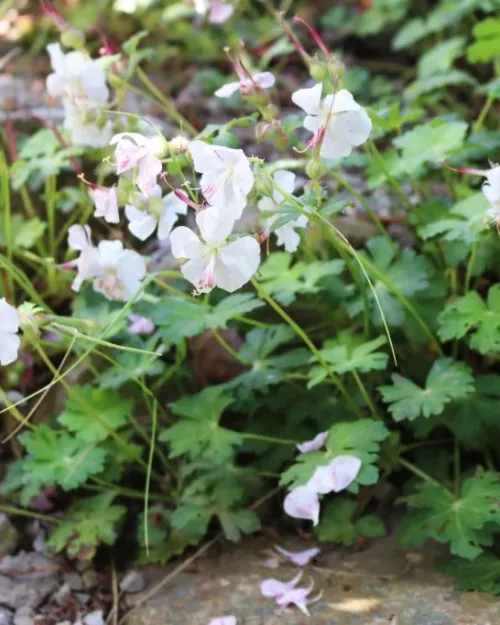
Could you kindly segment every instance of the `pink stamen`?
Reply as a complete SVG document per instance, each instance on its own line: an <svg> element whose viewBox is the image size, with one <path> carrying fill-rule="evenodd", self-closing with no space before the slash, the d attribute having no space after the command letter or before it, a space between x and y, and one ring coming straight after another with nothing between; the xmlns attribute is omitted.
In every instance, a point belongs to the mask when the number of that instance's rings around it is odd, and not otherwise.
<svg viewBox="0 0 500 625"><path fill-rule="evenodd" d="M324 42L318 32L304 20L298 16L295 16L293 19L294 24L301 24L305 26L309 31L318 46L327 57L331 60L333 60L331 53L326 46Z"/></svg>
<svg viewBox="0 0 500 625"><path fill-rule="evenodd" d="M226 47L225 46L224 51L230 62L235 72L239 78L241 82L245 81L246 77L243 71L237 61L234 60L230 53L230 48Z"/></svg>
<svg viewBox="0 0 500 625"><path fill-rule="evenodd" d="M90 27L89 31L95 32L99 35L101 43L101 48L99 49L99 53L104 56L105 55L112 55L116 50L116 45L110 42L104 34L103 31L97 26L95 25Z"/></svg>

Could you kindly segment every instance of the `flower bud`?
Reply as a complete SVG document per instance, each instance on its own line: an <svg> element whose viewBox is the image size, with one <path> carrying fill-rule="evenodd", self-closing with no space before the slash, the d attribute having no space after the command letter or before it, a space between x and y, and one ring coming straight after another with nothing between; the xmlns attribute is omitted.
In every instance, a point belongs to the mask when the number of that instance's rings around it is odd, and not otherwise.
<svg viewBox="0 0 500 625"><path fill-rule="evenodd" d="M61 37L61 42L65 47L74 49L80 51L85 51L85 36L83 32L76 29L71 28L62 32Z"/></svg>
<svg viewBox="0 0 500 625"><path fill-rule="evenodd" d="M262 196L271 197L274 191L273 183L263 175L258 175L256 179L255 188L257 194Z"/></svg>
<svg viewBox="0 0 500 625"><path fill-rule="evenodd" d="M117 74L109 72L107 75L107 80L110 86L114 89L123 89L125 81Z"/></svg>
<svg viewBox="0 0 500 625"><path fill-rule="evenodd" d="M44 323L43 315L39 315L43 310L39 307L29 302L24 302L18 309L21 321L20 326L23 332L24 337L31 343L40 333L40 326Z"/></svg>
<svg viewBox="0 0 500 625"><path fill-rule="evenodd" d="M310 63L309 68L309 72L312 78L318 82L322 82L328 79L330 72L328 66L324 64L316 61Z"/></svg>
<svg viewBox="0 0 500 625"><path fill-rule="evenodd" d="M321 177L324 172L324 167L322 163L317 159L311 159L307 164L305 169L307 174L309 178L313 180L317 180Z"/></svg>

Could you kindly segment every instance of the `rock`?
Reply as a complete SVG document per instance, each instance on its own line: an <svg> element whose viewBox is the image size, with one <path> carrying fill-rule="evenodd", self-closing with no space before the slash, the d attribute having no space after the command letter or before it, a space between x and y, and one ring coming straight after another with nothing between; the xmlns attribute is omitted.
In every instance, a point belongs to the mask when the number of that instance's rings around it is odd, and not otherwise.
<svg viewBox="0 0 500 625"><path fill-rule="evenodd" d="M64 574L64 581L69 587L73 591L82 591L84 588L83 580L79 574L75 572L71 572Z"/></svg>
<svg viewBox="0 0 500 625"><path fill-rule="evenodd" d="M60 586L57 577L47 577L39 579L25 580L27 579L12 579L4 575L0 575L0 604L9 608L16 609L26 606L33 608L38 607L46 597L52 593Z"/></svg>
<svg viewBox="0 0 500 625"><path fill-rule="evenodd" d="M0 555L11 555L15 550L19 540L19 535L15 527L11 523L6 514L0 512Z"/></svg>
<svg viewBox="0 0 500 625"><path fill-rule="evenodd" d="M27 606L22 606L15 613L13 621L14 625L34 625L35 614L31 607Z"/></svg>
<svg viewBox="0 0 500 625"><path fill-rule="evenodd" d="M33 552L28 552L20 551L17 555L4 557L0 564L0 574L14 577L17 579L38 579L54 575L59 572L59 568L58 564L51 560L41 553Z"/></svg>
<svg viewBox="0 0 500 625"><path fill-rule="evenodd" d="M142 591L145 587L145 579L143 573L139 571L135 570L131 570L124 576L120 583L120 588L123 592L132 593L137 593Z"/></svg>
<svg viewBox="0 0 500 625"><path fill-rule="evenodd" d="M0 625L12 625L13 621L13 614L11 611L4 608L0 608Z"/></svg>
<svg viewBox="0 0 500 625"><path fill-rule="evenodd" d="M86 615L83 620L83 625L106 625L103 617L103 610L96 610Z"/></svg>
<svg viewBox="0 0 500 625"><path fill-rule="evenodd" d="M60 587L56 592L52 594L51 599L54 603L60 604L64 602L71 594L71 588L67 583L63 583Z"/></svg>
<svg viewBox="0 0 500 625"><path fill-rule="evenodd" d="M96 571L92 569L89 569L83 572L82 577L83 586L85 590L91 590L97 586L98 581L98 577Z"/></svg>
<svg viewBox="0 0 500 625"><path fill-rule="evenodd" d="M451 580L436 570L435 561L440 552L431 542L422 550L412 549L411 553L419 552L422 558L409 566L405 551L397 547L393 539L389 537L375 542L361 552L325 548L317 566L306 568L300 587L308 586L310 577L314 579L314 595L323 590L323 595L319 601L309 606L311 616L310 621L296 608L279 617L279 610L273 601L262 596L259 583L268 576L286 581L294 577L295 569L287 564L272 572L261 568L262 553L273 545L266 538L246 539L241 545L224 547L196 560L196 573L184 571L176 575L153 596L146 598L149 588L142 593L127 595L127 603L136 605L127 616L126 625L205 625L218 615L234 614L239 625L267 625L284 622L288 625L302 625L307 622L317 625L466 625L500 625L500 603L497 598L481 593L461 593L456 591ZM147 569L147 579L151 589L178 565Z"/></svg>
<svg viewBox="0 0 500 625"><path fill-rule="evenodd" d="M83 605L87 605L91 599L91 595L88 593L79 592L75 592L73 595L77 601L78 601Z"/></svg>

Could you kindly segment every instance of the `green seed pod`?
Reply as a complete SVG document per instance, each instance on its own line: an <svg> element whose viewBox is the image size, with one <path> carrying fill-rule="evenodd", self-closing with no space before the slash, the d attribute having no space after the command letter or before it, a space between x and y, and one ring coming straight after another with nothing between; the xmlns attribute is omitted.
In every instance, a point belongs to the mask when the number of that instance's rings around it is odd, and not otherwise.
<svg viewBox="0 0 500 625"><path fill-rule="evenodd" d="M85 51L85 36L83 32L75 29L68 29L62 33L61 38L61 42L65 47L80 51Z"/></svg>
<svg viewBox="0 0 500 625"><path fill-rule="evenodd" d="M324 172L324 167L322 163L317 159L312 158L307 164L305 169L307 174L309 178L313 180L317 180L321 177Z"/></svg>
<svg viewBox="0 0 500 625"><path fill-rule="evenodd" d="M309 68L309 72L312 78L318 82L322 82L328 79L330 72L329 68L325 65L316 61L310 64Z"/></svg>

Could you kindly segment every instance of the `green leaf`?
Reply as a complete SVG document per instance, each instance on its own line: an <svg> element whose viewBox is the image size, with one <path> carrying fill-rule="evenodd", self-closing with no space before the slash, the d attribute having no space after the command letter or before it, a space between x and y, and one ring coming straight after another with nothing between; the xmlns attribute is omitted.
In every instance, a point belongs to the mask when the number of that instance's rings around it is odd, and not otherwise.
<svg viewBox="0 0 500 625"><path fill-rule="evenodd" d="M416 80L407 87L404 92L404 96L409 100L414 100L418 98L422 95L433 91L442 90L446 87L464 84L469 84L473 85L477 84L474 78L462 70L451 70L444 74L438 74L429 76Z"/></svg>
<svg viewBox="0 0 500 625"><path fill-rule="evenodd" d="M315 531L316 537L322 542L339 542L347 546L353 545L361 538L367 538L371 539L381 537L385 535L385 528L382 520L374 514L366 515L358 519L356 517L356 513L358 506L357 501L344 497L336 497L330 500L322 509L320 522Z"/></svg>
<svg viewBox="0 0 500 625"><path fill-rule="evenodd" d="M431 267L427 258L416 254L414 250L405 250L396 257L396 253L384 237L377 237L369 241L366 246L372 258L372 261L388 280L402 295L409 297L425 290L429 285L429 279L431 271ZM399 301L391 292L388 286L379 280L374 280L373 285L388 324L394 327L401 326L404 322L406 314L405 309ZM358 315L364 311L365 301L362 295L357 295L348 305L348 310L351 315ZM382 326L382 320L379 309L375 302L372 292L368 290L367 295L372 311L373 322L378 326Z"/></svg>
<svg viewBox="0 0 500 625"><path fill-rule="evenodd" d="M112 545L116 538L118 527L126 512L126 507L119 505L112 505L116 493L106 493L89 498L82 499L73 504L66 512L62 522L55 527L47 543L49 547L59 552L65 549L68 556L80 560L91 560L100 544Z"/></svg>
<svg viewBox="0 0 500 625"><path fill-rule="evenodd" d="M491 554L484 554L477 557L473 562L465 562L461 559L455 559L442 565L441 570L447 574L453 576L459 589L463 591L478 591L500 596L500 559L497 555Z"/></svg>
<svg viewBox="0 0 500 625"><path fill-rule="evenodd" d="M126 424L133 411L133 402L125 398L118 392L87 386L73 388L66 402L65 409L58 418L58 422L76 435L80 439L88 443L94 443L104 440L110 433Z"/></svg>
<svg viewBox="0 0 500 625"><path fill-rule="evenodd" d="M471 333L470 344L472 348L483 354L496 353L500 351L500 285L496 284L490 288L486 302L473 290L465 296L451 302L439 316L439 337L444 341L463 338L466 334Z"/></svg>
<svg viewBox="0 0 500 625"><path fill-rule="evenodd" d="M181 418L178 422L161 433L158 440L170 443L170 457L176 457L186 455L194 459L200 458L222 463L233 455L233 446L240 445L244 438L238 433L220 426L219 421L224 411L234 400L227 390L222 387L210 387L195 395L185 396L171 405L172 412Z"/></svg>
<svg viewBox="0 0 500 625"><path fill-rule="evenodd" d="M159 376L165 371L166 367L165 363L156 356L149 355L131 352L119 352L114 356L114 360L122 366L112 366L100 375L99 380L99 384L102 389L118 389L127 382L134 379L139 379L148 376Z"/></svg>
<svg viewBox="0 0 500 625"><path fill-rule="evenodd" d="M325 465L338 455L351 454L359 458L362 462L361 470L355 481L348 489L352 492L357 492L358 484L365 485L371 485L377 483L379 473L375 464L379 455L380 442L386 439L389 435L389 431L381 422L368 419L361 419L355 422L342 422L334 424L330 429L325 452L310 452L306 454L302 454L297 457L296 463L282 474L281 483L295 487L306 483L312 476L318 465Z"/></svg>
<svg viewBox="0 0 500 625"><path fill-rule="evenodd" d="M187 538L190 544L196 545L204 536L213 513L208 501L200 499L199 503L189 502L182 504L175 509L170 516L170 522L173 528L187 535Z"/></svg>
<svg viewBox="0 0 500 625"><path fill-rule="evenodd" d="M423 78L436 75L443 75L450 70L455 60L463 54L466 38L462 36L458 36L443 41L432 47L424 54L420 58L418 62L418 74L419 78Z"/></svg>
<svg viewBox="0 0 500 625"><path fill-rule="evenodd" d="M428 483L421 484L416 493L404 499L407 504L418 512L409 515L398 528L398 536L403 546L412 545L422 545L429 537L442 543L450 543L451 553L471 561L483 552L483 547L492 545L492 535L496 530L494 523L500 523L500 479L498 474L490 472L467 479L464 483L459 496L455 497L450 491L441 486Z"/></svg>
<svg viewBox="0 0 500 625"><path fill-rule="evenodd" d="M40 240L47 228L47 224L36 217L26 221L16 216L12 220L12 227L14 234L14 246L26 249L31 249Z"/></svg>
<svg viewBox="0 0 500 625"><path fill-rule="evenodd" d="M467 122L459 121L448 121L442 118L434 118L433 120L415 127L392 141L401 151L401 156L392 172L395 176L419 174L427 163L442 163L448 156L461 147L464 141L468 126Z"/></svg>
<svg viewBox="0 0 500 625"><path fill-rule="evenodd" d="M274 297L285 306L291 304L299 294L314 294L319 292L322 288L320 281L327 276L338 275L343 271L345 265L343 261L339 260L306 263L299 261L292 265L293 256L285 252L275 252L260 266L261 285L266 292Z"/></svg>
<svg viewBox="0 0 500 625"><path fill-rule="evenodd" d="M32 485L45 486L52 484L58 484L65 490L73 490L85 482L89 476L99 474L103 470L106 453L103 449L90 445L88 446L82 445L82 440L65 433L58 433L45 425L40 425L34 430L21 434L19 438L29 455L24 464L24 483Z"/></svg>
<svg viewBox="0 0 500 625"><path fill-rule="evenodd" d="M484 20L476 24L473 29L473 34L476 40L467 48L467 60L472 63L486 63L500 57L500 18L495 18L491 17Z"/></svg>
<svg viewBox="0 0 500 625"><path fill-rule="evenodd" d="M443 235L444 240L451 242L456 241L463 241L469 246L478 240L480 233L488 228L484 223L485 213L488 207L488 202L482 193L478 192L461 201L454 205L450 211L450 217L435 221L419 229L419 234L425 240L439 235Z"/></svg>
<svg viewBox="0 0 500 625"><path fill-rule="evenodd" d="M401 421L407 419L411 421L421 416L428 418L433 415L438 415L442 413L446 404L455 399L462 399L474 391L473 379L469 367L464 363L457 363L449 359L440 359L434 363L427 377L425 388L422 388L410 380L397 374L391 376L393 386L382 386L378 388L385 402L390 404L389 409L395 421Z"/></svg>
<svg viewBox="0 0 500 625"><path fill-rule="evenodd" d="M217 512L217 516L221 524L225 537L229 540L236 542L240 539L242 534L248 535L257 531L260 529L260 522L258 517L253 511L246 509L239 509L237 510L224 510Z"/></svg>

